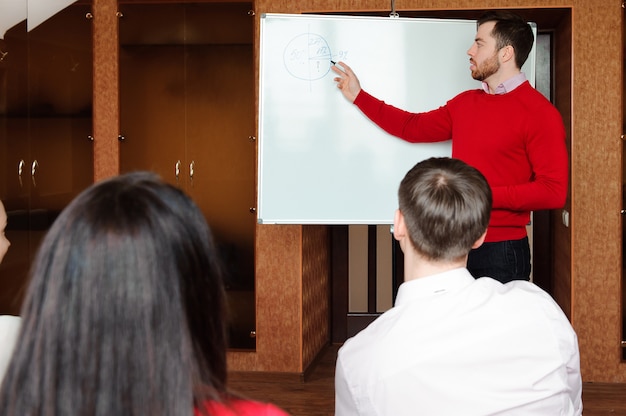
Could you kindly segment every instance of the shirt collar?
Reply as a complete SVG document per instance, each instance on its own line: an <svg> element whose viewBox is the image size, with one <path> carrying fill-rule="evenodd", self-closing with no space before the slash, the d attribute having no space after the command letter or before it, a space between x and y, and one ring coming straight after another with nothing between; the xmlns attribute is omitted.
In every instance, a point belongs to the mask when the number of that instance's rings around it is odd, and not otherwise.
<svg viewBox="0 0 626 416"><path fill-rule="evenodd" d="M525 75L522 71L520 73L506 80L497 86L494 92L494 95L498 95L507 93L512 91L523 83L527 80ZM489 87L487 83L483 81L482 83L482 87L485 92L489 94Z"/></svg>
<svg viewBox="0 0 626 416"><path fill-rule="evenodd" d="M398 306L412 301L416 299L424 298L458 290L472 284L475 280L466 268L458 268L449 271L404 282L399 286L395 304Z"/></svg>

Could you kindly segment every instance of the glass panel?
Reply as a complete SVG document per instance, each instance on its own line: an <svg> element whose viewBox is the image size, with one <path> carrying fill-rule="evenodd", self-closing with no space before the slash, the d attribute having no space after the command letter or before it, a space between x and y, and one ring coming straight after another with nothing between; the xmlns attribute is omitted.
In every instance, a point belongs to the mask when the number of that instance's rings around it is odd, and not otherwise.
<svg viewBox="0 0 626 416"><path fill-rule="evenodd" d="M0 173L0 182L2 189L0 196L7 212L7 221L6 236L11 241L11 245L0 267L0 314L19 314L29 262L29 203L30 183L26 165L29 160L29 148L27 128L28 116L28 97L27 80L28 56L26 20L6 32L4 39L0 41L2 56L0 63L1 82L0 87L0 141L2 152L2 163Z"/></svg>
<svg viewBox="0 0 626 416"><path fill-rule="evenodd" d="M28 268L41 239L60 211L81 191L93 182L93 155L90 137L92 130L92 23L86 16L92 8L84 0L61 11L27 33L25 21L7 31L0 47L4 54L0 64L0 133L2 164L0 175L1 195L8 213L7 235L12 244L0 268L0 313L17 314L21 305Z"/></svg>
<svg viewBox="0 0 626 416"><path fill-rule="evenodd" d="M255 215L249 211L255 205L255 144L250 138L255 132L253 38L253 19L247 12L253 8L250 3L156 3L120 4L122 15L119 28L120 50L120 127L124 139L120 148L120 170L124 172L141 169L155 171L167 181L180 187L190 194L202 210L213 231L227 267L227 293L230 306L230 348L255 349L255 340L251 335L255 329L254 276L254 255Z"/></svg>

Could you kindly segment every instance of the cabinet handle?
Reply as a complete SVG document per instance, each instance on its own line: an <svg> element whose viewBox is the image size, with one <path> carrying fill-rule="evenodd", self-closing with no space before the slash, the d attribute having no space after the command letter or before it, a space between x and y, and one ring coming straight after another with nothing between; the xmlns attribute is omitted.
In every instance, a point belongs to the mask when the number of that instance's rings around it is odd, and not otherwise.
<svg viewBox="0 0 626 416"><path fill-rule="evenodd" d="M178 160L175 165L175 176L178 181L180 173L180 168L181 162L182 161Z"/></svg>
<svg viewBox="0 0 626 416"><path fill-rule="evenodd" d="M22 158L18 164L18 174L19 184L21 188L23 186L22 175L25 164L25 162Z"/></svg>
<svg viewBox="0 0 626 416"><path fill-rule="evenodd" d="M37 167L38 169L38 164L37 160L35 160L32 162L31 169L31 177L33 186L36 187L36 179L35 176Z"/></svg>
<svg viewBox="0 0 626 416"><path fill-rule="evenodd" d="M194 173L194 171L195 161L192 161L189 166L189 173L190 179L193 179Z"/></svg>

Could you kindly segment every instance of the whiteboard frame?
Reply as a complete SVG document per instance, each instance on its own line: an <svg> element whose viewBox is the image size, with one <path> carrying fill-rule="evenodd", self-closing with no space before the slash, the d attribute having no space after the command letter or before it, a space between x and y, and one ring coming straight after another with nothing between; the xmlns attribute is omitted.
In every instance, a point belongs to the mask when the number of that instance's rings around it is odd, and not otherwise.
<svg viewBox="0 0 626 416"><path fill-rule="evenodd" d="M397 187L404 174L417 162L431 156L450 156L452 143L411 144L389 135L364 116L355 106L345 100L333 81L334 73L329 70L330 60L344 61L354 69L366 91L394 106L413 112L427 111L442 105L457 94L468 89L482 87L470 76L467 52L476 33L476 20L266 13L261 16L260 22L257 220L259 224L392 224L397 202ZM371 55L379 56L392 50L391 44L406 31L411 35L416 25L443 28L439 38L447 36L447 25L462 28L458 37L447 41L450 47L440 40L434 45L429 38L420 43L428 52L437 47L438 59L452 60L448 67L456 71L453 77L444 70L437 70L434 76L426 77L428 84L418 84L421 75L416 75L413 70L421 70L421 62L410 55L420 47L410 41L400 52L388 55L387 62L371 62ZM380 172L387 172L385 161L399 164L394 172L383 174L383 180L370 190L362 182L377 182L378 176L367 177L368 165L358 160L373 160ZM306 48L301 43L323 45L331 51L327 57L307 56L308 62L289 59ZM528 59L522 69L533 86L535 78L535 42ZM316 136L306 137L306 133L298 130L315 130L328 121L332 127L327 131L320 128ZM348 207L344 213L337 207L337 214L324 212L334 204ZM390 27L404 25L399 34L382 36L390 31ZM358 199L351 208L348 194L353 191ZM328 173L322 164L329 159L334 172ZM335 184L344 188L327 193L325 188ZM351 130L341 129L341 124L348 119ZM312 63L321 68L318 74L311 70ZM359 44L365 42L371 48L366 50L360 49ZM342 160L348 160L347 169L341 170ZM388 69L402 67L402 75ZM342 143L346 149L337 149L337 143ZM364 137L350 138L352 132ZM536 24L531 24L534 33L536 38ZM406 51L409 56L398 56ZM431 55L427 63L434 62Z"/></svg>

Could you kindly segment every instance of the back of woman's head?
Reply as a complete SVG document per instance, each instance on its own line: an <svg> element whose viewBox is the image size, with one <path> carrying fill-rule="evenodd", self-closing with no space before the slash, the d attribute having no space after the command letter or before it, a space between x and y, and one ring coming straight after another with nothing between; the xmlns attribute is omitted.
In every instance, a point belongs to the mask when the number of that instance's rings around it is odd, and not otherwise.
<svg viewBox="0 0 626 416"><path fill-rule="evenodd" d="M11 363L0 391L0 409L2 414L78 414L101 415L139 414L190 415L195 401L207 398L218 399L225 389L226 376L223 284L215 248L208 226L196 205L178 189L164 183L149 173L132 173L101 182L84 191L66 208L55 222L44 240L33 265L28 293L22 310L23 328Z"/></svg>

